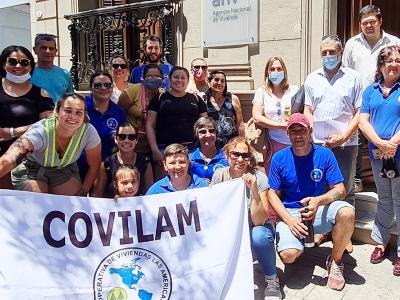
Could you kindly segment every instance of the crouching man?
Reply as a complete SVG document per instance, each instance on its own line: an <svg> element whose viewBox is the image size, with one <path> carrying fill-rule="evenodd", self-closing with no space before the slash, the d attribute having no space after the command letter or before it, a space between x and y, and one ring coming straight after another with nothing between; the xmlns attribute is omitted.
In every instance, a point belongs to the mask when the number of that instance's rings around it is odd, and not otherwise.
<svg viewBox="0 0 400 300"><path fill-rule="evenodd" d="M296 113L291 116L288 121L287 132L292 145L276 153L273 157L271 162L269 182L270 187L269 194L270 204L279 216L276 228L277 250L282 261L286 264L294 263L304 250L304 237L308 234L307 227L303 221L312 219L315 233L326 233L332 231L333 241L333 249L326 262L328 274L328 287L337 290L343 289L345 282L343 275L343 267L342 256L347 243L349 242L353 232L355 215L353 206L345 201L339 201L345 198L346 192L343 183L344 179L334 155L330 149L312 143L312 131L309 121L305 115Z"/></svg>

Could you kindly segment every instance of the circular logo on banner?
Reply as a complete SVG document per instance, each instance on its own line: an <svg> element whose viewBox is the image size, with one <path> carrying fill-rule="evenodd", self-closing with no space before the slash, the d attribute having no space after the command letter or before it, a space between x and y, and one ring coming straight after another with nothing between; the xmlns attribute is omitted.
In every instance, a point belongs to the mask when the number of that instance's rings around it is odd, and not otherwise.
<svg viewBox="0 0 400 300"><path fill-rule="evenodd" d="M93 286L95 300L112 300L116 299L120 300L135 299L170 299L172 288L172 281L170 272L167 266L163 260L153 252L142 248L131 247L118 250L110 254L102 260L98 266L94 275Z"/></svg>
<svg viewBox="0 0 400 300"><path fill-rule="evenodd" d="M117 120L114 118L111 118L107 119L106 123L109 128L114 130L115 129L117 128L118 124Z"/></svg>
<svg viewBox="0 0 400 300"><path fill-rule="evenodd" d="M322 177L322 170L318 169L313 169L310 174L311 179L315 182L317 182L321 181Z"/></svg>

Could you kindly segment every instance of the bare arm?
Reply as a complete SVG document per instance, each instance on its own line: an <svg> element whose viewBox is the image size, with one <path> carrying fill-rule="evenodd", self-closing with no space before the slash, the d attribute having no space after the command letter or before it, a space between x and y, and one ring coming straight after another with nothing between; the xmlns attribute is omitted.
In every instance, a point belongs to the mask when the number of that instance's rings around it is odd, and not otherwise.
<svg viewBox="0 0 400 300"><path fill-rule="evenodd" d="M91 196L96 197L102 197L104 193L105 187L107 183L107 177L104 166L104 162L102 162L96 179L94 185L91 195Z"/></svg>
<svg viewBox="0 0 400 300"><path fill-rule="evenodd" d="M33 152L34 148L30 140L24 137L21 137L12 144L4 155L0 157L0 178L8 173L20 163L25 156L29 153Z"/></svg>
<svg viewBox="0 0 400 300"><path fill-rule="evenodd" d="M310 126L312 129L313 125L313 114L312 107L308 105L305 105L304 108L304 114L308 119L310 122Z"/></svg>
<svg viewBox="0 0 400 300"><path fill-rule="evenodd" d="M161 162L162 160L162 155L159 149L158 148L156 138L156 131L155 131L157 119L157 112L153 111L149 111L147 112L146 125L146 136L152 151L153 155L153 159L158 161Z"/></svg>
<svg viewBox="0 0 400 300"><path fill-rule="evenodd" d="M91 189L96 178L101 164L101 144L99 144L93 148L84 150L86 151L86 158L88 166L88 170L86 176L82 185L82 188L80 194L83 195L87 195L87 194L90 190Z"/></svg>
<svg viewBox="0 0 400 300"><path fill-rule="evenodd" d="M244 136L245 132L244 131L244 127L242 111L241 104L239 99L236 95L232 94L232 103L235 111L236 127L237 127L239 136L245 137Z"/></svg>
<svg viewBox="0 0 400 300"><path fill-rule="evenodd" d="M268 200L267 191L259 193L257 185L257 181L256 176L250 173L245 173L242 177L246 185L250 189L252 196L252 200L250 209L250 213L252 221L255 226L259 226L264 224L268 217Z"/></svg>
<svg viewBox="0 0 400 300"><path fill-rule="evenodd" d="M280 123L269 118L263 115L263 105L258 103L254 103L253 106L252 111L252 115L257 125L266 128L271 128L282 129L286 130L287 125L285 121L285 123Z"/></svg>

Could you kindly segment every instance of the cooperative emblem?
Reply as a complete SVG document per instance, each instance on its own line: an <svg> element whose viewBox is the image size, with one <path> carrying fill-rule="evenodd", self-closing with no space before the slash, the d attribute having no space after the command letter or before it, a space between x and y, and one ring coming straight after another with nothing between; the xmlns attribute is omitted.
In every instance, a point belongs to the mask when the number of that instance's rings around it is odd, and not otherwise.
<svg viewBox="0 0 400 300"><path fill-rule="evenodd" d="M321 181L322 177L322 171L319 169L313 169L310 174L311 179L315 182L317 182Z"/></svg>
<svg viewBox="0 0 400 300"><path fill-rule="evenodd" d="M118 250L110 254L101 261L96 270L93 282L94 300L117 300L140 299L166 299L170 299L172 288L172 281L170 272L167 266L163 260L153 252L142 248L132 247Z"/></svg>
<svg viewBox="0 0 400 300"><path fill-rule="evenodd" d="M110 118L108 119L107 119L106 123L109 128L112 129L116 129L118 125L118 121L114 118Z"/></svg>

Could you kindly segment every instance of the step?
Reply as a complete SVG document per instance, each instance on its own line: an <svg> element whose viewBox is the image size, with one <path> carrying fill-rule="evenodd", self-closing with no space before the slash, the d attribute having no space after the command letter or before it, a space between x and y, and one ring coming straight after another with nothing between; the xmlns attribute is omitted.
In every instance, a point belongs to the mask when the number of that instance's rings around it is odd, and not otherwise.
<svg viewBox="0 0 400 300"><path fill-rule="evenodd" d="M254 88L254 79L248 76L227 76L228 91L229 90L253 90Z"/></svg>
<svg viewBox="0 0 400 300"><path fill-rule="evenodd" d="M209 65L209 70L210 72L216 70L221 70L228 76L250 76L251 74L251 66L247 65L222 65L218 64L220 65Z"/></svg>

